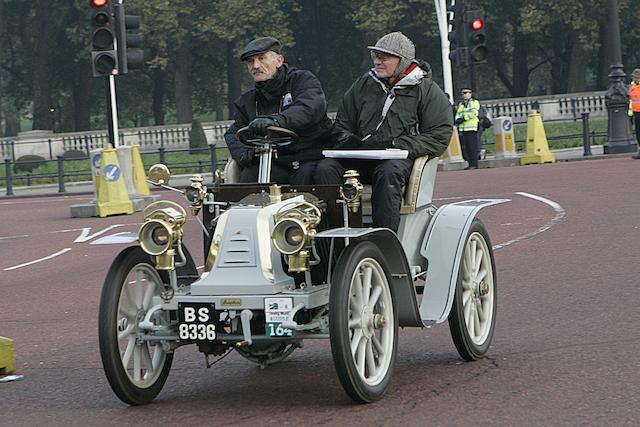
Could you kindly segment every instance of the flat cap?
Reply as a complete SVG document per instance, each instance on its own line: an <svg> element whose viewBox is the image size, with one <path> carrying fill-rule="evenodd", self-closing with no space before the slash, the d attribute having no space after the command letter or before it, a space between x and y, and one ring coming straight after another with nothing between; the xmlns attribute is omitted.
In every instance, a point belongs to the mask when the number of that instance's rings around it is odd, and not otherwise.
<svg viewBox="0 0 640 427"><path fill-rule="evenodd" d="M240 60L244 61L251 56L269 51L272 51L277 53L281 53L281 45L279 41L275 38L271 37L262 37L253 40L247 44L243 50L240 55Z"/></svg>
<svg viewBox="0 0 640 427"><path fill-rule="evenodd" d="M392 32L380 38L377 42L375 46L368 46L368 49L372 51L376 51L411 60L415 60L415 47L412 41L401 32Z"/></svg>

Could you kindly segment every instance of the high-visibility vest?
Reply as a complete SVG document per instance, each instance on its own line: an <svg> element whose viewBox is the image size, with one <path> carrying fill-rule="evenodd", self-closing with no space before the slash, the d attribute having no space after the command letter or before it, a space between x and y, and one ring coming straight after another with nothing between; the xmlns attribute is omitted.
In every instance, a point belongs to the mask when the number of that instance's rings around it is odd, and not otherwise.
<svg viewBox="0 0 640 427"><path fill-rule="evenodd" d="M640 113L640 84L634 81L630 83L629 92L629 97L630 101L629 108L629 115L633 115L633 113Z"/></svg>
<svg viewBox="0 0 640 427"><path fill-rule="evenodd" d="M464 121L458 125L458 132L473 131L477 131L479 122L480 105L479 101L471 98L465 106L465 102L460 102L457 107L455 119L457 120L461 117Z"/></svg>

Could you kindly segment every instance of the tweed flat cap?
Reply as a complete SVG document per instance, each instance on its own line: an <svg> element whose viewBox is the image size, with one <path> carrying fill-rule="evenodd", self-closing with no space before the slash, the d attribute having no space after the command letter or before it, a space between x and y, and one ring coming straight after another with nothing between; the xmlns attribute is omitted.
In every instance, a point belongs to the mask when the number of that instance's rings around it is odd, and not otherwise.
<svg viewBox="0 0 640 427"><path fill-rule="evenodd" d="M393 32L388 34L387 34L378 40L375 46L368 46L368 49L372 51L376 51L392 55L410 60L415 60L415 47L412 41L401 32Z"/></svg>
<svg viewBox="0 0 640 427"><path fill-rule="evenodd" d="M244 61L251 56L269 51L272 51L277 53L281 53L281 45L279 41L275 38L271 37L262 37L253 40L247 44L243 50L240 55L240 60Z"/></svg>

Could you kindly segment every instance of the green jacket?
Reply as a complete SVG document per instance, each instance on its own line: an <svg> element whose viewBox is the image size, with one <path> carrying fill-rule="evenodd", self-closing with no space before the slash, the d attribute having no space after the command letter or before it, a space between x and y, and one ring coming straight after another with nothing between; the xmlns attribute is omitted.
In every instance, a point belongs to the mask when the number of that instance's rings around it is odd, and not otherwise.
<svg viewBox="0 0 640 427"><path fill-rule="evenodd" d="M477 131L479 123L480 105L479 100L471 99L468 101L462 101L458 104L455 117L459 132L472 131Z"/></svg>
<svg viewBox="0 0 640 427"><path fill-rule="evenodd" d="M407 149L411 159L425 155L432 157L439 156L447 149L452 133L452 117L451 106L445 94L431 78L431 68L426 62L418 62L419 66L389 89L372 71L357 79L344 96L336 116L334 132L338 146L353 135L363 140L366 149L366 138L369 134L378 141L384 141L389 148ZM387 105L387 116L382 116Z"/></svg>

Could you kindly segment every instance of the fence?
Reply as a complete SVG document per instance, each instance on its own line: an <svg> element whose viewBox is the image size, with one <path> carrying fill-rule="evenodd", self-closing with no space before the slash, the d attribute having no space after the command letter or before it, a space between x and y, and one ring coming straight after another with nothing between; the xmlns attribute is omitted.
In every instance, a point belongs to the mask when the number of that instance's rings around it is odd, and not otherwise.
<svg viewBox="0 0 640 427"><path fill-rule="evenodd" d="M0 158L11 158L13 162L25 155L37 155L49 160L53 160L58 156L68 151L82 151L88 154L91 150L106 147L109 142L107 131L98 131L78 133L67 133L55 134L49 131L38 131L21 132L18 137L6 138L0 138ZM119 141L125 145L140 145L142 151L156 150L160 147L167 149L184 149L189 147L191 125L185 124L142 128L122 129L119 133ZM221 147L227 147L223 136L233 121L224 121L203 125L208 144L212 144Z"/></svg>
<svg viewBox="0 0 640 427"><path fill-rule="evenodd" d="M487 100L482 102L494 117L503 116L510 116L515 124L526 123L528 114L534 110L540 112L544 121L550 121L577 120L581 119L581 115L586 112L590 113L591 118L598 118L607 117L607 113L604 95L605 91L599 92L581 93L560 95L520 98L514 98L506 100Z"/></svg>
<svg viewBox="0 0 640 427"><path fill-rule="evenodd" d="M511 116L515 124L526 123L528 113L534 110L539 111L545 121L579 120L583 112L589 112L592 118L606 117L606 110L604 92L590 92L570 94L482 101L487 107L494 117L503 116ZM29 131L12 138L0 138L0 159L9 157L14 161L24 155L33 154L52 160L66 151L77 150L88 152L93 149L105 147L108 142L108 134L104 131L54 134L49 131ZM135 144L140 145L142 151L153 150L162 147L169 149L183 149L188 147L191 129L189 124L124 129L120 130L120 141L127 145ZM226 146L223 135L233 121L222 121L202 124L208 143L219 147Z"/></svg>
<svg viewBox="0 0 640 427"><path fill-rule="evenodd" d="M41 181L54 182L58 183L58 193L66 193L65 184L70 179L87 181L91 180L92 170L88 158L84 157L71 158L58 155L55 160L32 160L15 162L9 157L5 158L4 165L4 174L0 178L0 186L6 186L6 195L13 195L13 188L16 182L29 186L33 183ZM227 156L220 156L218 151L227 147L218 147L213 144L206 148L192 149L168 149L161 147L141 153L144 163L164 163L174 171L184 171L188 170L200 174L213 171L218 168L223 166ZM170 161L173 154L184 153L206 155L206 159L199 158L192 161ZM43 172L35 173L30 172L20 173L13 170L17 165L25 169L43 169ZM69 169L69 164L76 167L84 165L81 169ZM147 159L158 156L151 161ZM27 167L32 164L32 168Z"/></svg>

